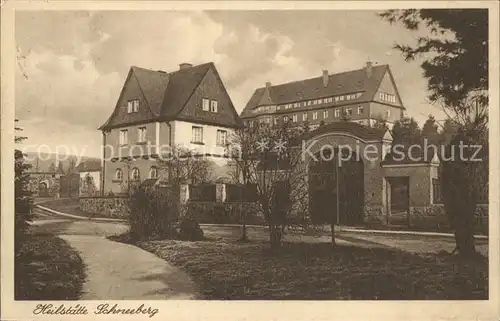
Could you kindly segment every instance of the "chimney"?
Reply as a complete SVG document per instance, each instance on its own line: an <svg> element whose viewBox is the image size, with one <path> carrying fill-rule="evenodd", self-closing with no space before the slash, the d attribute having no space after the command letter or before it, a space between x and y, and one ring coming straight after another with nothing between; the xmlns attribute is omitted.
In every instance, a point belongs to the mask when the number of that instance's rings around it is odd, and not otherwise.
<svg viewBox="0 0 500 321"><path fill-rule="evenodd" d="M271 86L271 82L266 82L265 84L266 88L272 87Z"/></svg>
<svg viewBox="0 0 500 321"><path fill-rule="evenodd" d="M328 70L323 70L322 72L322 76L323 86L326 88L328 85L329 79Z"/></svg>
<svg viewBox="0 0 500 321"><path fill-rule="evenodd" d="M179 64L179 70L182 70L187 69L192 67L193 65L189 63L183 63Z"/></svg>
<svg viewBox="0 0 500 321"><path fill-rule="evenodd" d="M366 64L365 68L366 72L367 78L371 78L372 74L372 69L373 65L371 61L368 61Z"/></svg>

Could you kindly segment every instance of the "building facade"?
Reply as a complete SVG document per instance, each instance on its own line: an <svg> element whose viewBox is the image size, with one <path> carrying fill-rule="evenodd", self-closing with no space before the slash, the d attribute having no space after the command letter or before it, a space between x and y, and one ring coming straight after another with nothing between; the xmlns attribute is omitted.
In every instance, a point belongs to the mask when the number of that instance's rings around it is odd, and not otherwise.
<svg viewBox="0 0 500 321"><path fill-rule="evenodd" d="M179 70L172 72L156 71L135 67L131 67L115 108L106 123L99 128L102 132L103 141L101 190L103 194L124 192L132 181L143 181L149 178L157 178L161 173L157 165L157 158L179 148L192 151L209 160L211 165L212 180L227 175L229 161L225 154L225 144L232 131L242 124L214 64L208 63L195 66L185 63L180 65Z"/></svg>
<svg viewBox="0 0 500 321"><path fill-rule="evenodd" d="M337 121L346 120L365 125L371 125L378 119L385 119L390 129L395 121L401 119L405 110L389 65L374 65L370 61L361 69L330 75L325 69L320 77L276 85L269 83L264 87L255 90L240 117L245 121L258 121L275 124L290 121L298 126L306 124L313 130L321 124L326 124Z"/></svg>

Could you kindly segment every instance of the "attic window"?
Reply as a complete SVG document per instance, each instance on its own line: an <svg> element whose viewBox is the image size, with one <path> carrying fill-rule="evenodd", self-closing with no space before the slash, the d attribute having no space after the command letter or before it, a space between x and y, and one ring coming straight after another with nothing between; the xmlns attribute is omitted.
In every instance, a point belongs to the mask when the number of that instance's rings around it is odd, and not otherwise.
<svg viewBox="0 0 500 321"><path fill-rule="evenodd" d="M137 112L138 112L139 106L139 101L138 99L134 99L127 102L127 109L128 113Z"/></svg>

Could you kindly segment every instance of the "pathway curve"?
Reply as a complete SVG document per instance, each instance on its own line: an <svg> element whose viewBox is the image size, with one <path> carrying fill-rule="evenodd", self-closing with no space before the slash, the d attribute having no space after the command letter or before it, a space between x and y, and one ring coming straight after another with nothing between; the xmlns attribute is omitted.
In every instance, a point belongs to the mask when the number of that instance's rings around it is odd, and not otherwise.
<svg viewBox="0 0 500 321"><path fill-rule="evenodd" d="M187 274L151 253L145 251L135 246L111 241L103 237L84 235L59 235L73 247L79 251L86 266L86 281L83 287L84 294L81 299L88 300L153 300L176 299L180 300L196 298L195 286Z"/></svg>

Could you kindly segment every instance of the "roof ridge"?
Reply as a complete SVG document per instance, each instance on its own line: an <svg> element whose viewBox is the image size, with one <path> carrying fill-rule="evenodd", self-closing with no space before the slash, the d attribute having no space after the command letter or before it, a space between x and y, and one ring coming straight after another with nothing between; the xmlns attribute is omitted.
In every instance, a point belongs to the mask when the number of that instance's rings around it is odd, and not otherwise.
<svg viewBox="0 0 500 321"><path fill-rule="evenodd" d="M141 66L131 65L130 68L133 69L137 69L163 74L169 75L182 71L188 70L192 68L197 68L202 66L207 65L213 64L213 62L205 62L207 63L203 63L196 65L192 65L194 66L184 69L179 69L171 71L157 70L152 69L148 68L140 67Z"/></svg>
<svg viewBox="0 0 500 321"><path fill-rule="evenodd" d="M279 86L292 84L296 83L303 82L315 79L319 79L323 77L322 76L318 76L316 77L308 78L300 80L291 81L291 82L282 83L275 85L271 85L270 88L276 87ZM357 69L339 72L340 73L329 74L329 77L345 74L349 73L356 72L363 70L365 68L359 68L361 69ZM384 64L382 65L378 65L372 67L374 68L388 66L388 64ZM259 87L256 89L263 89L267 87L265 87Z"/></svg>

